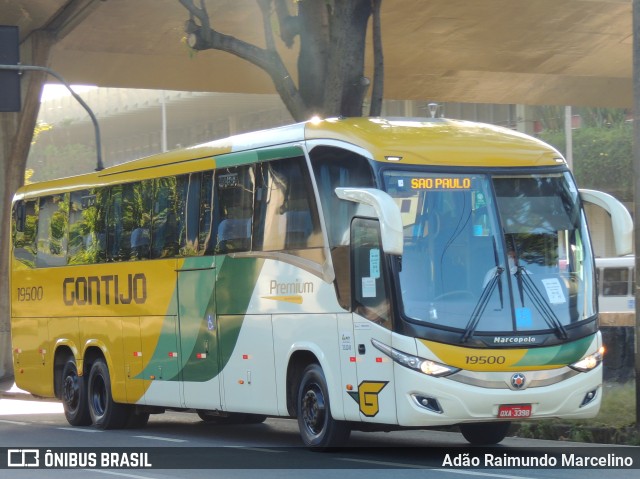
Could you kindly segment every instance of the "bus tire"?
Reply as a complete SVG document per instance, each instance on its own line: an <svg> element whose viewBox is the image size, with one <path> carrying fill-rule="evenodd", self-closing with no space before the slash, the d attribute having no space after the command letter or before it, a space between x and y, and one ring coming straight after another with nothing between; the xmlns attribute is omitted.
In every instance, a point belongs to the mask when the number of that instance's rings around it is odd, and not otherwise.
<svg viewBox="0 0 640 479"><path fill-rule="evenodd" d="M61 382L62 386L61 397L65 416L69 424L75 426L89 426L92 422L87 397L87 387L84 378L78 375L76 363L74 359L70 357L65 364L62 371L62 378Z"/></svg>
<svg viewBox="0 0 640 479"><path fill-rule="evenodd" d="M476 423L460 424L459 427L460 431L466 440L473 445L492 445L500 443L506 436L509 430L511 423L509 422L487 422L485 423Z"/></svg>
<svg viewBox="0 0 640 479"><path fill-rule="evenodd" d="M108 368L104 360L100 358L93 363L89 374L88 385L88 397L89 409L94 426L99 429L117 429L125 427L130 416L130 406L125 404L116 403L113 399L111 391L111 386Z"/></svg>
<svg viewBox="0 0 640 479"><path fill-rule="evenodd" d="M306 446L318 451L325 450L341 446L347 441L351 431L349 425L345 422L333 420L330 410L330 402L326 380L322 368L317 364L311 364L304 370L299 384L296 407L298 424L302 440Z"/></svg>

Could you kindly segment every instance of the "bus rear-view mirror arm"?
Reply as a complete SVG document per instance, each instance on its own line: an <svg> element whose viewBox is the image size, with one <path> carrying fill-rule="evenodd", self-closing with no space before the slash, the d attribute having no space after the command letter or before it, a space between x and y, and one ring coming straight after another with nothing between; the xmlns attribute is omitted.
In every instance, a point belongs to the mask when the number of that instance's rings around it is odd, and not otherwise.
<svg viewBox="0 0 640 479"><path fill-rule="evenodd" d="M399 208L390 195L380 190L369 188L338 187L335 190L337 196L341 199L373 207L380 224L381 238L383 251L388 254L401 256L403 253L403 227Z"/></svg>

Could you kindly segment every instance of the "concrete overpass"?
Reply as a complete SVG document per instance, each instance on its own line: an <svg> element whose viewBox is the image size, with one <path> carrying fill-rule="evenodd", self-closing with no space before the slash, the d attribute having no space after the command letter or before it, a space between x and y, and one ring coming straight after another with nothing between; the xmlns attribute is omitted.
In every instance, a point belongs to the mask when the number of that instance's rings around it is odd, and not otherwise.
<svg viewBox="0 0 640 479"><path fill-rule="evenodd" d="M381 5L385 62L385 97L390 99L513 104L549 104L624 107L632 106L632 57L631 0L538 0L531 2L508 0L387 0ZM244 93L270 93L274 92L270 79L255 67L226 53L207 51L192 56L182 41L186 10L175 0L0 0L0 24L20 26L22 39L26 39L36 30L46 28L54 32L59 41L52 48L50 66L71 82L102 86ZM209 0L208 5L214 24L220 30L259 45L263 44L260 12L254 0ZM296 51L283 49L290 72L294 75Z"/></svg>

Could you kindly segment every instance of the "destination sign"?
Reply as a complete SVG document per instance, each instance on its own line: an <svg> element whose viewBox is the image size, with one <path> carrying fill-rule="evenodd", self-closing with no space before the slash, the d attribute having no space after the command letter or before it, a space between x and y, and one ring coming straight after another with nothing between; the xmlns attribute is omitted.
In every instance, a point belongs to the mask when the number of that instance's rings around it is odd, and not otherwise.
<svg viewBox="0 0 640 479"><path fill-rule="evenodd" d="M465 190L471 188L471 178L467 177L437 177L433 178L411 178L411 188L414 189L449 190Z"/></svg>

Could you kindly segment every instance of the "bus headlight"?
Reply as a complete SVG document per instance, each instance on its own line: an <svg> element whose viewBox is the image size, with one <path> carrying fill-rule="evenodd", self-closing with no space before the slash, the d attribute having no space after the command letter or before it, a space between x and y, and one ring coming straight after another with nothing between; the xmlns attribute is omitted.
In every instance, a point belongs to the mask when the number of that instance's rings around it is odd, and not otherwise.
<svg viewBox="0 0 640 479"><path fill-rule="evenodd" d="M579 361L568 366L574 369L583 372L587 372L593 369L598 366L602 362L605 348L601 347L597 352L585 357Z"/></svg>
<svg viewBox="0 0 640 479"><path fill-rule="evenodd" d="M371 341L374 346L388 356L394 361L403 366L423 373L430 376L441 377L449 375L459 371L459 368L455 368L444 364L422 358L399 351L376 340L372 339Z"/></svg>

